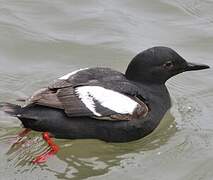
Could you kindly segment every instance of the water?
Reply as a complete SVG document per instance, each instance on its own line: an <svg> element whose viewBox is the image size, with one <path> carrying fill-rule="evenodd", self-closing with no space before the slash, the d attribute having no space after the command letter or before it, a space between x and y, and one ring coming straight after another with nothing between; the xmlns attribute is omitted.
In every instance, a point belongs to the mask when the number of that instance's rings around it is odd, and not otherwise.
<svg viewBox="0 0 213 180"><path fill-rule="evenodd" d="M79 68L97 66L105 66L124 71L131 58L138 52L152 46L161 45L172 47L189 61L205 63L213 67L212 55L213 49L213 0L152 0L148 1L142 0L111 0L103 1L99 0L83 1L27 0L0 0L0 92L0 101L14 102L18 98L26 97L39 88L44 87L47 83L64 74ZM211 180L213 176L213 123L212 119L213 99L212 69L203 71L186 73L170 79L167 84L172 97L173 105L171 110L165 117L156 131L144 139L128 143L119 144L113 143L107 143L97 140L56 140L61 149L58 155L41 165L34 165L30 163L33 158L47 148L46 144L42 141L41 134L36 132L31 133L26 139L26 143L11 148L11 140L21 129L21 123L16 119L0 114L0 179L9 180L15 180L30 179L35 180L52 179L115 179L119 177L123 179L176 180Z"/></svg>

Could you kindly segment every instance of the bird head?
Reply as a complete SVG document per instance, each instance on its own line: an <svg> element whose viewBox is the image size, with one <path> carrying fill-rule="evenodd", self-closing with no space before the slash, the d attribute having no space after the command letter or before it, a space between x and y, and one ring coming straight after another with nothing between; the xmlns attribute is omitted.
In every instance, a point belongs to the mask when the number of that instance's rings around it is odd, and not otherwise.
<svg viewBox="0 0 213 180"><path fill-rule="evenodd" d="M128 79L139 82L150 83L155 83L160 84L164 83L170 78L178 74L183 72L188 71L200 70L209 68L209 66L204 64L199 64L188 62L176 52L172 49L167 47L163 47L159 46L160 47L153 47L146 50L136 55L133 59L128 66L128 67L125 74Z"/></svg>

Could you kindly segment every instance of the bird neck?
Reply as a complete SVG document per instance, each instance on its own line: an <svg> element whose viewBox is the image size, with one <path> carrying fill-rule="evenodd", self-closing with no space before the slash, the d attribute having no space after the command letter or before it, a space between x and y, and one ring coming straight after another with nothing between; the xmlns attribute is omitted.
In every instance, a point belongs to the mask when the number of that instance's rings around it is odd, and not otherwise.
<svg viewBox="0 0 213 180"><path fill-rule="evenodd" d="M167 79L166 79L162 76L161 75L159 76L154 74L150 72L148 71L150 70L139 70L141 69L133 68L136 70L132 71L132 68L129 68L129 66L125 73L126 78L132 81L140 83L150 85L148 86L152 85L156 85L159 86L164 85Z"/></svg>
<svg viewBox="0 0 213 180"><path fill-rule="evenodd" d="M153 110L154 111L164 112L168 110L171 106L171 102L169 93L167 87L166 88L165 84L141 84L141 82L139 86L141 89L141 93L144 94L144 97L147 102L149 105Z"/></svg>

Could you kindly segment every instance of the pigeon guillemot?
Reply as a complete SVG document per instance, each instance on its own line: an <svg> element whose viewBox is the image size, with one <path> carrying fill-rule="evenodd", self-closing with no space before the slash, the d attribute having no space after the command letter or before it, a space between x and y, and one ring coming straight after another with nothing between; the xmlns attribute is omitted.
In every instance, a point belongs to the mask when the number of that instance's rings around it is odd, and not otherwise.
<svg viewBox="0 0 213 180"><path fill-rule="evenodd" d="M43 132L43 137L52 149L36 158L33 162L42 162L58 151L58 146L49 137L72 139L87 138L95 138L110 142L126 142L144 137L152 132L157 126L171 105L170 98L165 82L174 75L181 73L185 71L198 70L209 68L207 65L190 63L185 60L171 48L165 47L153 47L142 52L135 56L128 66L125 74L119 72L108 68L91 68L81 69L61 77L47 87L36 92L28 99L25 102L25 106L21 106L8 103L1 103L1 109L9 114L14 116L20 119L26 129L20 136L24 136L30 129Z"/></svg>

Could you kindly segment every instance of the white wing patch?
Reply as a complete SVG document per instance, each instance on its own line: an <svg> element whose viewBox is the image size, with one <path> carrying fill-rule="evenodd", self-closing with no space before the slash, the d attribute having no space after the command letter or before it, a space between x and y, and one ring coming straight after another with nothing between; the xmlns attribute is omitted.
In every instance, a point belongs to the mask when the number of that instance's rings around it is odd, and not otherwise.
<svg viewBox="0 0 213 180"><path fill-rule="evenodd" d="M66 80L67 79L71 76L81 71L88 69L89 68L82 68L84 69L79 69L65 75L57 79L63 80Z"/></svg>
<svg viewBox="0 0 213 180"><path fill-rule="evenodd" d="M97 116L101 116L101 114L97 112L95 108L95 104L93 98L90 94L90 93L86 87L90 87L88 86L83 86L85 87L80 87L76 88L76 93L77 93L79 97L85 105L93 114Z"/></svg>
<svg viewBox="0 0 213 180"><path fill-rule="evenodd" d="M79 97L88 109L92 112L97 116L101 116L101 114L96 111L95 103L94 100L100 103L100 105L107 108L120 114L133 114L134 111L138 104L137 102L126 96L122 94L115 91L98 86L83 86L76 88L76 92Z"/></svg>

